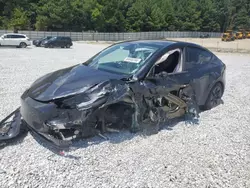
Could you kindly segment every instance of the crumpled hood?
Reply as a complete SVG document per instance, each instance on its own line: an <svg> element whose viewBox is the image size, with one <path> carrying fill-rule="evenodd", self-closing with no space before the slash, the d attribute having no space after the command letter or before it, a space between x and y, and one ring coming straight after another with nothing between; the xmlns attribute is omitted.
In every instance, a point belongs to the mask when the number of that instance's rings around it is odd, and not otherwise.
<svg viewBox="0 0 250 188"><path fill-rule="evenodd" d="M46 102L56 99L70 96L85 92L86 91L91 88L97 84L110 80L114 80L115 79L120 80L126 76L122 75L114 74L99 70L80 64L80 65L75 66L60 70L50 73L40 78L33 83L28 91L27 95L32 98L39 101Z"/></svg>

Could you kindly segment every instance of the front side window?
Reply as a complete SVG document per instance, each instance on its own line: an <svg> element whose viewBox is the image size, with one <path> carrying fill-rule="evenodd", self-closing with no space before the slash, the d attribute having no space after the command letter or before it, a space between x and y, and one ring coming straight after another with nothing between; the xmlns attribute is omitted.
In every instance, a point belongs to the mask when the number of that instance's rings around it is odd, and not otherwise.
<svg viewBox="0 0 250 188"><path fill-rule="evenodd" d="M87 62L87 65L94 68L102 70L119 74L123 74L130 75L136 73L147 61L154 53L162 47L159 43L159 45L150 44L146 43L121 43L123 44L118 44L110 47L103 51L98 55Z"/></svg>
<svg viewBox="0 0 250 188"><path fill-rule="evenodd" d="M170 51L169 51L165 54L157 61L155 66L154 69L154 74L157 75L164 72L167 73L174 73L181 72L182 70L182 50L180 49L175 49Z"/></svg>
<svg viewBox="0 0 250 188"><path fill-rule="evenodd" d="M205 50L193 47L187 47L186 49L185 64L185 68L186 70L191 69L196 66L204 64L209 63L213 56L211 53Z"/></svg>

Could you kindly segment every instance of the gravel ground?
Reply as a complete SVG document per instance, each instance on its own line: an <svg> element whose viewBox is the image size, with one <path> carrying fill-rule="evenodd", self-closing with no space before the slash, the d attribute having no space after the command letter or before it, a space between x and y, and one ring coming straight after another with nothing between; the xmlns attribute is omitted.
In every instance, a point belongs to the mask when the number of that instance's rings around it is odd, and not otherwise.
<svg viewBox="0 0 250 188"><path fill-rule="evenodd" d="M176 38L173 40L182 41L196 43L196 44L204 46L204 47L213 49L217 51L219 50L223 52L224 51L230 51L246 52L250 53L250 39L244 39L227 42L221 41L221 38L210 38L206 39L194 38Z"/></svg>
<svg viewBox="0 0 250 188"><path fill-rule="evenodd" d="M187 188L192 187L250 187L250 96L250 56L237 54L217 54L227 64L227 82L225 94L223 98L224 104L212 110L200 114L200 123L196 125L191 125L181 121L164 127L158 134L146 137L131 134L127 132L109 135L110 141L105 141L99 138L93 138L75 143L76 149L67 153L67 157L59 157L41 145L29 134L17 143L7 146L0 150L0 187L89 187L183 187ZM48 72L79 63L83 61L105 47L104 45L74 44L73 49L57 49L31 48L27 49L5 48L0 48L0 100L2 104L0 108L0 120L9 113L19 106L19 98L23 91L37 78Z"/></svg>

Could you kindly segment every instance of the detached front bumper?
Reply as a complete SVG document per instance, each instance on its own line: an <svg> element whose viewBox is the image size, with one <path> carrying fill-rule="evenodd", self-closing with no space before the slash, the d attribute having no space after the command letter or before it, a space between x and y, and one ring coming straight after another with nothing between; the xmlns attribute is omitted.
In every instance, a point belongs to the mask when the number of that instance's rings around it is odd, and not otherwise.
<svg viewBox="0 0 250 188"><path fill-rule="evenodd" d="M19 108L17 109L5 118L0 122L0 141L4 140L8 140L14 138L19 135L21 128L22 124L21 123L21 116Z"/></svg>

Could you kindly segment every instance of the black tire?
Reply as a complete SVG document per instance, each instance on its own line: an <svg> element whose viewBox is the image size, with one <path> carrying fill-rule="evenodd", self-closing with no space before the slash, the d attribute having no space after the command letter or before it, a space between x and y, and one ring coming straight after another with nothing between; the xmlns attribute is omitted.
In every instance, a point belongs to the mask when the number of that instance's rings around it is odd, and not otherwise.
<svg viewBox="0 0 250 188"><path fill-rule="evenodd" d="M55 47L51 44L50 43L49 48L53 48Z"/></svg>
<svg viewBox="0 0 250 188"><path fill-rule="evenodd" d="M28 45L24 42L21 42L19 45L20 48L26 48L27 46Z"/></svg>
<svg viewBox="0 0 250 188"><path fill-rule="evenodd" d="M204 106L204 110L209 110L219 105L220 103L221 105L221 99L223 95L223 87L221 83L217 82L213 87L210 92L207 99L205 104Z"/></svg>
<svg viewBox="0 0 250 188"><path fill-rule="evenodd" d="M70 44L68 44L67 43L66 48L70 48Z"/></svg>

